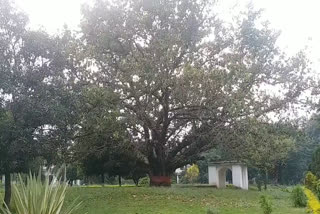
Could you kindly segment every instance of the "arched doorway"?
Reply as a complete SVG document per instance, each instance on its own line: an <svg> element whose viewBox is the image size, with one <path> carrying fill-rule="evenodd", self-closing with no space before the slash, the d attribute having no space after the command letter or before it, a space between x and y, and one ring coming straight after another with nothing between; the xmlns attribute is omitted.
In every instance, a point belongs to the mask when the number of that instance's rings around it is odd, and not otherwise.
<svg viewBox="0 0 320 214"><path fill-rule="evenodd" d="M232 171L229 167L226 172L226 184L233 184L233 181L232 178L233 180Z"/></svg>
<svg viewBox="0 0 320 214"><path fill-rule="evenodd" d="M226 184L232 184L232 169L228 167L221 167L218 171L219 180L218 184L218 188L225 188L226 186Z"/></svg>

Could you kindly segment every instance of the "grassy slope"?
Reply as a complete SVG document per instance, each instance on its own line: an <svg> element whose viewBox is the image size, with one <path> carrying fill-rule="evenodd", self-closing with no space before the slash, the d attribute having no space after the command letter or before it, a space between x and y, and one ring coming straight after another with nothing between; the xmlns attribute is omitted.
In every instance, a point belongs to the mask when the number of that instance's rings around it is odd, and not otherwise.
<svg viewBox="0 0 320 214"><path fill-rule="evenodd" d="M225 189L223 190L211 188L155 188L130 187L114 188L77 188L75 187L68 190L67 204L77 197L83 201L81 212L77 213L100 214L173 214L179 213L188 214L205 214L208 208L217 208L221 214L261 214L262 212L258 203L261 192L253 190L248 191L238 190L233 190ZM274 189L263 193L271 196L274 206L274 210L273 214L302 214L306 213L305 209L293 208L290 199L290 194L279 189Z"/></svg>

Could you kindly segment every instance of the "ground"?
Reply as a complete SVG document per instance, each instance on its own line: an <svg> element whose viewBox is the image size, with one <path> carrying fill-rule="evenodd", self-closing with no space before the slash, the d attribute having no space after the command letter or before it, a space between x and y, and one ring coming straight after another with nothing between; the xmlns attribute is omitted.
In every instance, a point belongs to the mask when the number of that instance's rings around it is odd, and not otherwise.
<svg viewBox="0 0 320 214"><path fill-rule="evenodd" d="M217 209L219 214L262 214L259 203L259 195L264 194L269 195L273 203L274 209L273 214L305 214L306 210L302 208L294 208L290 200L290 193L288 193L287 188L274 188L265 192L259 192L252 188L248 191L229 189L215 189L211 187L191 187L183 188L179 187L163 188L135 187L73 187L68 190L67 201L68 205L72 200L78 197L83 201L81 212L76 213L101 214L124 214L176 214L180 213L187 214L206 214L208 208Z"/></svg>

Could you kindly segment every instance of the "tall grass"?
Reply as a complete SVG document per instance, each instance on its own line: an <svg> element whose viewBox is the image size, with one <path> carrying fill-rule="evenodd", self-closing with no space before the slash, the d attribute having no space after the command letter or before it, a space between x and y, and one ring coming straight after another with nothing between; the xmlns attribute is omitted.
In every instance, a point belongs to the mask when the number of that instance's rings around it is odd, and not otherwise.
<svg viewBox="0 0 320 214"><path fill-rule="evenodd" d="M41 178L41 172L38 176L30 174L27 178L27 182L25 183L20 174L19 177L18 183L13 185L12 200L10 208L5 204L5 208L0 208L4 214L70 214L74 213L76 209L78 209L81 203L78 203L75 201L69 206L67 208L63 208L67 187L67 183L60 180L56 182L49 182L49 176L45 176L44 182Z"/></svg>

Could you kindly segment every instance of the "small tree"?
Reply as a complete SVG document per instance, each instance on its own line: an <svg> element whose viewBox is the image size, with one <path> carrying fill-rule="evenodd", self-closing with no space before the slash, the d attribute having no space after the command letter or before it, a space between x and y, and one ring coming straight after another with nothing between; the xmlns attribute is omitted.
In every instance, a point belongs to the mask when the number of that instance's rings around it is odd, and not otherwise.
<svg viewBox="0 0 320 214"><path fill-rule="evenodd" d="M195 183L195 180L196 182L199 176L199 167L195 164L192 165L192 166L187 169L187 171L186 176L189 181L189 182L194 183Z"/></svg>
<svg viewBox="0 0 320 214"><path fill-rule="evenodd" d="M235 146L233 149L234 156L238 159L243 160L247 162L252 166L258 169L260 174L259 179L264 180L264 188L267 189L268 178L268 174L274 170L276 166L283 163L288 157L288 152L295 150L295 142L289 132L288 134L281 124L273 124L252 119L248 121L248 123L242 125L241 131L235 134L236 139L235 141L239 140L242 142L240 145L236 142L238 146Z"/></svg>
<svg viewBox="0 0 320 214"><path fill-rule="evenodd" d="M298 185L298 186L295 187L292 191L291 195L293 203L295 207L306 207L307 203L307 199L302 187Z"/></svg>
<svg viewBox="0 0 320 214"><path fill-rule="evenodd" d="M320 147L313 153L312 158L312 160L310 166L310 171L315 175L319 177L320 175Z"/></svg>
<svg viewBox="0 0 320 214"><path fill-rule="evenodd" d="M139 184L139 180L142 178L147 176L148 170L146 164L144 162L137 160L139 161L135 161L134 165L131 167L129 176L126 177L129 178L133 180L136 186L140 185Z"/></svg>
<svg viewBox="0 0 320 214"><path fill-rule="evenodd" d="M311 190L315 190L316 188L317 178L318 180L317 175L316 177L313 173L309 171L309 173L308 171L305 177L305 181L304 182L306 187Z"/></svg>
<svg viewBox="0 0 320 214"><path fill-rule="evenodd" d="M260 205L262 209L264 214L271 214L273 210L272 207L272 203L268 197L264 195L263 194L260 198Z"/></svg>

